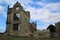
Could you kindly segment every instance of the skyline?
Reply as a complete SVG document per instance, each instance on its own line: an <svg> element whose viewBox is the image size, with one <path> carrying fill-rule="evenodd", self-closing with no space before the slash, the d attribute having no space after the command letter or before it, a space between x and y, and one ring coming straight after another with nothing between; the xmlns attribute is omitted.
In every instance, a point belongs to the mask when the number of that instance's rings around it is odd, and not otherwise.
<svg viewBox="0 0 60 40"><path fill-rule="evenodd" d="M45 29L49 26L47 25L53 24L54 26L55 23L60 21L60 0L23 0L25 1L21 0L0 0L0 32L4 32L6 29L6 19L8 8L8 4L9 6L9 7L13 7L13 6L17 1L21 4L24 9L24 10L29 11L30 11L31 19L30 17L30 22L35 22L36 20L37 24L37 29L40 30Z"/></svg>

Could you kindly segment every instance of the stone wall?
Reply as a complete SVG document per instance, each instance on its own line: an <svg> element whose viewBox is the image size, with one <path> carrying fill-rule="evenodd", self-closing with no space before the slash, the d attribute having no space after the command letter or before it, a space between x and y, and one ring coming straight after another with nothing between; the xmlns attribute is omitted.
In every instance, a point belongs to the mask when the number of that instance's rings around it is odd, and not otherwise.
<svg viewBox="0 0 60 40"><path fill-rule="evenodd" d="M58 23L55 23L56 30L56 34L59 38L60 36L60 22L56 22Z"/></svg>
<svg viewBox="0 0 60 40"><path fill-rule="evenodd" d="M41 30L43 31L39 31L35 32L34 37L41 38L50 38L50 34L49 30Z"/></svg>

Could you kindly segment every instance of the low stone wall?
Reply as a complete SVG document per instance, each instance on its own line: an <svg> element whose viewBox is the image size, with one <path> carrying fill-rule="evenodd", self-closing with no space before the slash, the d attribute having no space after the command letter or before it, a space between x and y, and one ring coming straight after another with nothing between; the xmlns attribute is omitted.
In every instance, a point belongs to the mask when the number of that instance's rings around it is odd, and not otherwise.
<svg viewBox="0 0 60 40"><path fill-rule="evenodd" d="M34 37L41 38L50 38L50 35L49 30L44 30L34 33Z"/></svg>

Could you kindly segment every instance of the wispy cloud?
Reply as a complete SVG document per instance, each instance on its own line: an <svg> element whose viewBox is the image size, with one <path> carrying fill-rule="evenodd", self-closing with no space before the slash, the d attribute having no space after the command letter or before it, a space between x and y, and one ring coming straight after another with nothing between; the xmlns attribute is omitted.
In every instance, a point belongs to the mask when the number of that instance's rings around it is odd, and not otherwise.
<svg viewBox="0 0 60 40"><path fill-rule="evenodd" d="M5 32L6 29L2 27L0 27L0 32Z"/></svg>
<svg viewBox="0 0 60 40"><path fill-rule="evenodd" d="M28 9L25 10L29 10L31 14L31 19L36 20L40 20L46 22L56 22L57 21L60 20L58 16L60 16L60 12L56 12L57 11L60 11L60 8L59 3L50 3L47 5L43 6L43 8L37 9L39 8L30 7L32 6L26 8ZM54 11L55 11L55 12L51 12ZM53 20L57 20L55 21ZM50 21L51 20L53 21Z"/></svg>
<svg viewBox="0 0 60 40"><path fill-rule="evenodd" d="M3 6L0 5L0 12L3 11Z"/></svg>

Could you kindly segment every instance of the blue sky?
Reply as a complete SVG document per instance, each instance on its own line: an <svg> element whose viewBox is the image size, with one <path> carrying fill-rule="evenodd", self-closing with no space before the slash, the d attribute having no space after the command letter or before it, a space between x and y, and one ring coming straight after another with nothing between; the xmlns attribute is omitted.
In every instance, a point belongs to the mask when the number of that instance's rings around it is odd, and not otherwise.
<svg viewBox="0 0 60 40"><path fill-rule="evenodd" d="M17 1L23 6L24 10L29 11L30 11L31 19L30 17L30 22L35 22L36 20L37 24L37 29L40 30L45 29L49 26L47 25L53 24L54 26L55 23L60 21L60 0L0 0L0 32L4 32L6 29L6 22L7 10L8 4L10 7L14 7L13 6Z"/></svg>

